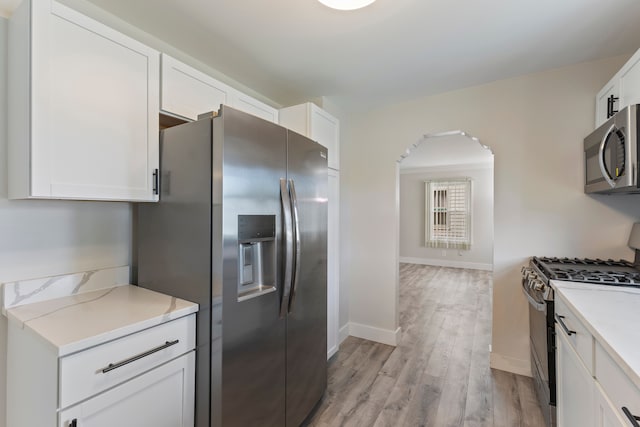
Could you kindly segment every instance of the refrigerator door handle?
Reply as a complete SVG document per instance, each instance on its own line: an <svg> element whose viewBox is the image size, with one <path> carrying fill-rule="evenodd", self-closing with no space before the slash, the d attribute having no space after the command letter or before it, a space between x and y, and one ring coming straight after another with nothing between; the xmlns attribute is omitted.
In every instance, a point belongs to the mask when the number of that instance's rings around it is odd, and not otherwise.
<svg viewBox="0 0 640 427"><path fill-rule="evenodd" d="M301 243L297 197L295 189L295 184L293 179L289 180L289 185L291 196L291 204L293 216L295 253L293 278L292 283L293 283L290 296L289 309L289 313L293 313L297 287L299 281L301 253Z"/></svg>
<svg viewBox="0 0 640 427"><path fill-rule="evenodd" d="M284 272L283 289L280 310L280 319L286 316L289 305L289 301L292 283L294 248L293 226L291 202L286 178L280 178L280 192L282 209L284 221L285 259Z"/></svg>

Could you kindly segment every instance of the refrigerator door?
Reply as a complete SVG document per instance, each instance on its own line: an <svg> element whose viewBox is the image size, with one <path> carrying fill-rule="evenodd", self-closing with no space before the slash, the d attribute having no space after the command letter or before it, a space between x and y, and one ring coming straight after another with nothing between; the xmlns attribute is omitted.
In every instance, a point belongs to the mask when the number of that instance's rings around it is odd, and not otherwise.
<svg viewBox="0 0 640 427"><path fill-rule="evenodd" d="M328 184L326 148L292 131L288 131L288 176L294 211L294 228L297 224L299 245L293 253L299 253L295 263L293 286L291 292L287 324L286 427L297 427L302 423L322 396L327 384L326 344L327 328L326 282L327 278L327 188Z"/></svg>
<svg viewBox="0 0 640 427"><path fill-rule="evenodd" d="M221 257L223 297L222 306L222 348L213 348L212 363L221 363L221 375L218 379L214 372L212 395L221 395L220 406L212 408L212 418L215 426L283 426L285 422L285 347L286 318L280 318L280 301L283 280L282 223L280 180L286 177L286 130L282 127L239 111L223 106L219 117L213 119L213 203L221 203L221 209L214 208L214 222L222 225L222 250L216 250L213 243L213 275L220 271L214 258ZM221 362L216 359L216 351L221 351ZM216 159L222 159L222 165L216 165Z"/></svg>

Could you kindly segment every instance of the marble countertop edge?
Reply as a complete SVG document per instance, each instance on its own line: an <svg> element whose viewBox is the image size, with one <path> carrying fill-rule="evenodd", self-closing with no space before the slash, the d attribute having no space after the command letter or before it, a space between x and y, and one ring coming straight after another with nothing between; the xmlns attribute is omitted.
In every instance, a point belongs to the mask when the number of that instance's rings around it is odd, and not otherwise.
<svg viewBox="0 0 640 427"><path fill-rule="evenodd" d="M149 319L133 324L128 325L119 329L113 330L78 341L59 346L54 343L49 342L57 351L57 356L62 357L67 356L120 338L137 333L169 321L175 320L198 311L197 306L177 310L167 315L162 315L155 318Z"/></svg>
<svg viewBox="0 0 640 427"><path fill-rule="evenodd" d="M15 307L7 310L9 324L33 334L51 346L52 351L61 357L136 333L155 326L195 313L199 310L198 304L133 285L115 285L110 288L105 288L88 292Z"/></svg>

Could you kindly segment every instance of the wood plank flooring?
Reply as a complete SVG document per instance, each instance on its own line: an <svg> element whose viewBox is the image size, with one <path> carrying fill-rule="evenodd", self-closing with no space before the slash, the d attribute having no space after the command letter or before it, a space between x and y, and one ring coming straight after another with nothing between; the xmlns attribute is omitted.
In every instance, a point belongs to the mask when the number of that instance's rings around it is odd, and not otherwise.
<svg viewBox="0 0 640 427"><path fill-rule="evenodd" d="M396 348L352 337L347 338L342 344L339 351L329 362L328 388L322 401L305 425L322 427L355 426L512 427L544 427L544 422L536 398L531 378L511 374L489 368L489 345L491 341L491 274L487 272L406 264L400 264L400 322L403 333L400 343Z"/></svg>

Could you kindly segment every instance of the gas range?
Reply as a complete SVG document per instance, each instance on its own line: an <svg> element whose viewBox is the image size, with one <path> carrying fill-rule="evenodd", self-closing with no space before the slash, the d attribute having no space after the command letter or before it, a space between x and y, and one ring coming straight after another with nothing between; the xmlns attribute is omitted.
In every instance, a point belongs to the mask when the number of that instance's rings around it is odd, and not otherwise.
<svg viewBox="0 0 640 427"><path fill-rule="evenodd" d="M566 258L540 257L533 257L530 264L542 274L546 286L549 280L558 280L587 283L607 285L636 287L640 288L640 268L629 261L623 260L614 260Z"/></svg>
<svg viewBox="0 0 640 427"><path fill-rule="evenodd" d="M555 297L553 290L549 284L550 280L557 280L613 286L640 287L640 223L635 223L632 229L628 244L631 249L636 249L634 263L623 260L614 260L544 257L534 257L530 259L529 265L522 268L522 290L529 303L529 313L531 368L537 395L548 427L556 427L556 374Z"/></svg>
<svg viewBox="0 0 640 427"><path fill-rule="evenodd" d="M529 312L531 360L531 367L537 394L548 427L556 427L556 377L555 364L556 360L555 349L555 298L553 288L549 285L550 280L557 280L615 286L640 287L640 256L636 255L636 264L623 260L611 260L544 257L532 257L528 266L522 268L522 289L530 305Z"/></svg>

